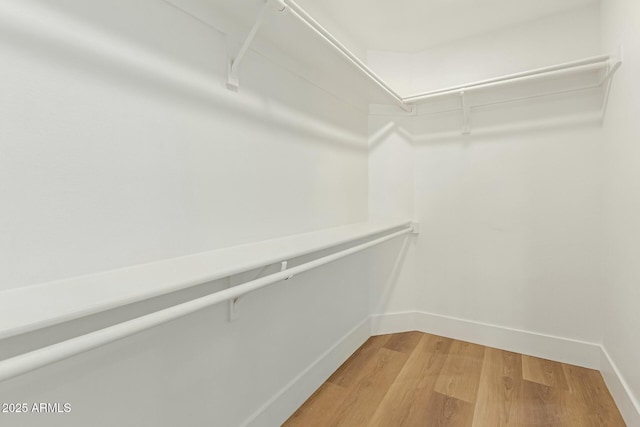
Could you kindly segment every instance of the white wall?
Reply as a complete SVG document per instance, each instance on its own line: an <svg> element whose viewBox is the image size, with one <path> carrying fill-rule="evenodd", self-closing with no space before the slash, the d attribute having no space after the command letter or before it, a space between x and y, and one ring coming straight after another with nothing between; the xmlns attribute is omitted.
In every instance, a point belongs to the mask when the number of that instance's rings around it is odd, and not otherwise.
<svg viewBox="0 0 640 427"><path fill-rule="evenodd" d="M383 200L404 197L401 206L413 206L422 231L394 284L381 294L373 313L389 314L387 324L381 319L381 329L417 325L509 346L521 346L516 337L523 332L531 350L552 353L556 350L540 348L554 341L537 340L531 333L565 338L564 343L583 341L604 347L601 369L628 425L640 424L640 347L637 340L640 264L637 260L640 237L640 172L640 127L636 124L640 111L640 91L636 76L640 75L640 3L630 0L605 0L596 5L521 26L440 46L415 55L369 52L370 65L405 94L429 90L609 52L624 47L624 63L615 76L603 129L587 116L597 112L601 94L564 95L534 102L512 103L489 110L472 110L472 135L460 136L461 112L432 113L456 105L456 99L421 107L414 119L401 119L374 108L370 117L371 175L370 204L378 200L377 214L386 215ZM412 316L390 315L405 311L421 311L436 314L417 324ZM391 190L395 186L414 187L415 200ZM501 340L499 329L485 327L485 323L513 330L516 334Z"/></svg>
<svg viewBox="0 0 640 427"><path fill-rule="evenodd" d="M425 107L414 118L402 119L390 114L385 116L376 108L370 118L370 177L370 203L404 197L401 205L414 208L413 214L422 228L413 257L408 260L400 277L414 276L414 283L399 280L377 313L417 311L535 333L597 343L601 340L602 222L602 134L598 123L575 121L575 116L598 112L600 93L590 93L500 105L484 110L472 110L472 135L461 135L461 111L435 114ZM412 91L428 90L601 54L598 7L590 6L572 12L444 45L412 56L369 52L370 65L391 83L400 82L403 74L412 76ZM406 59L404 70L395 61ZM409 197L401 188L414 188ZM390 189L396 186L400 189L394 196ZM391 213L378 208L379 215ZM386 162L377 157L381 152Z"/></svg>
<svg viewBox="0 0 640 427"><path fill-rule="evenodd" d="M366 106L356 109L265 56L250 51L241 71L242 83L239 94L225 90L227 50L224 35L163 2L153 0L97 2L77 0L13 1L0 4L0 200L0 290L227 246L366 220L368 170L366 136ZM2 426L239 426L368 315L370 302L364 253L317 270L241 300L239 321L228 323L225 304L0 384L0 402L70 402L73 409L71 415L1 415ZM222 282L1 343L1 353L33 348L183 300L189 295L222 288ZM291 412L265 414L271 426ZM307 395L298 392L289 402L292 411ZM358 334L350 351L362 343Z"/></svg>
<svg viewBox="0 0 640 427"><path fill-rule="evenodd" d="M638 124L640 113L640 86L638 82L640 71L640 3L632 0L604 0L602 4L603 18L603 48L610 49L622 44L624 51L624 62L613 82L607 117L604 126L605 138L604 143L606 158L606 276L605 286L606 303L602 307L604 311L604 346L626 382L635 404L627 402L621 409L628 414L635 412L635 423L640 423L640 348L638 333L640 326L640 314L637 307L640 296L640 263L637 256L640 251L640 143L640 128ZM629 421L629 425L636 425Z"/></svg>
<svg viewBox="0 0 640 427"><path fill-rule="evenodd" d="M546 334L594 342L599 341L601 319L598 315L601 247L600 224L600 134L595 128L515 133L496 136L460 138L456 141L425 143L416 146L416 207L418 219L422 226L417 248L418 307L426 312Z"/></svg>
<svg viewBox="0 0 640 427"><path fill-rule="evenodd" d="M605 129L568 120L544 127L531 120L519 128L474 128L471 136L459 136L459 113L400 118L373 109L367 125L366 112L351 105L361 94L345 94L346 102L314 84L309 70L250 51L243 69L240 94L224 89L227 53L225 35L160 1L89 3L78 0L18 0L0 5L0 196L4 202L0 217L0 290L371 218L417 218L423 228L417 242L397 240L243 299L238 321L227 323L227 308L223 305L0 384L0 402L72 402L72 414L55 416L19 415L1 418L2 426L241 425L370 314L418 311L583 341L603 342L635 395L640 394L636 332L637 218L637 112L638 39L634 33L640 11L632 0L604 0L604 47L601 43L599 7L595 6L437 47L413 56L369 52L370 65L403 94L500 75L602 53L624 42L628 57L615 82ZM33 348L226 286L219 282L12 340L1 351ZM494 109L492 119L524 120L577 109L592 110L598 97L588 96L562 104L558 98L525 107ZM267 413L255 425L273 425L289 413ZM292 409L307 396L300 392L289 402Z"/></svg>
<svg viewBox="0 0 640 427"><path fill-rule="evenodd" d="M3 427L84 427L139 426L158 427L219 425L224 426L248 425L270 427L281 423L368 337L369 327L361 328L354 334L348 333L368 317L369 304L366 271L369 260L366 254L362 253L307 273L262 291L243 297L238 306L239 318L229 324L226 304L221 304L94 350L0 383L0 402L33 402L70 403L72 410L70 414L1 414L0 423ZM185 292L139 304L2 342L0 356L7 352L17 353L51 343L168 306L224 287L223 281ZM303 377L285 397L272 406L265 406L341 339L347 334L349 343L341 345L335 361L323 362L311 374L318 379L314 383Z"/></svg>
<svg viewBox="0 0 640 427"><path fill-rule="evenodd" d="M600 49L600 36L599 3L593 3L564 13L445 44L433 47L415 54L402 54L378 51L368 51L367 58L370 66L393 87L405 96L499 76L601 54Z"/></svg>
<svg viewBox="0 0 640 427"><path fill-rule="evenodd" d="M258 55L250 54L242 71L242 85L239 95L224 89L227 54L223 35L160 1L133 5L124 2L88 8L93 15L76 20L84 2L59 1L28 9L33 2L13 2L3 5L1 86L0 125L2 132L0 193L5 207L0 214L2 241L0 248L0 290L305 231L367 219L367 182L366 115ZM27 12L8 13L19 6Z"/></svg>
<svg viewBox="0 0 640 427"><path fill-rule="evenodd" d="M411 125L411 118L395 118L391 120L384 116L377 116L373 110L369 120L369 215L372 220L384 218L402 220L413 219L415 210L414 203L414 151L412 139L398 132L399 127ZM372 256L373 261L370 267L370 283L372 295L371 306L371 314L413 310L416 291L415 262L415 237L404 240L393 242L383 247L374 249Z"/></svg>

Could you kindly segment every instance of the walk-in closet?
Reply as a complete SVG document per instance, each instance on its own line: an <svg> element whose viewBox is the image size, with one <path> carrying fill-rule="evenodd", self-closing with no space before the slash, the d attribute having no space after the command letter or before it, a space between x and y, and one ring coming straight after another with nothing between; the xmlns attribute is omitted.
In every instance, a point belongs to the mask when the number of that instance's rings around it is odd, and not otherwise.
<svg viewBox="0 0 640 427"><path fill-rule="evenodd" d="M0 427L640 427L640 0L0 0Z"/></svg>

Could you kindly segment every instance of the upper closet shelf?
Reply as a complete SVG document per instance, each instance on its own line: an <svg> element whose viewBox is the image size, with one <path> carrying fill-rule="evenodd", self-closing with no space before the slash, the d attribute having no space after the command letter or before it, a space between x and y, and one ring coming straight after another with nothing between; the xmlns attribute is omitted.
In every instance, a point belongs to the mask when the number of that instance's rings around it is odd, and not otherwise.
<svg viewBox="0 0 640 427"><path fill-rule="evenodd" d="M453 108L450 101L446 111L461 111L463 118L463 133L470 133L470 116L472 108L579 91L584 91L603 88L602 117L605 113L612 76L622 63L622 52L620 48L615 54L597 56L484 80L403 97L381 78L340 41L293 0L266 0L266 4L259 13L256 21L242 45L229 63L228 88L237 89L239 85L238 71L244 56L270 10L283 14L287 13L295 17L358 70L371 83L383 92L388 99L408 113L417 114L417 105L438 99L451 98L455 99Z"/></svg>
<svg viewBox="0 0 640 427"><path fill-rule="evenodd" d="M372 83L397 105L404 110L408 112L412 111L412 107L406 104L398 93L392 88L341 42L293 0L267 0L264 6L260 11L256 20L248 35L235 55L231 55L232 58L229 63L227 85L231 89L237 89L239 85L239 77L238 70L244 56L249 47L263 23L267 12L273 10L283 14L289 13L310 29L358 70Z"/></svg>
<svg viewBox="0 0 640 427"><path fill-rule="evenodd" d="M373 237L381 233L396 231L413 223L407 221L398 221L358 223L231 247L88 275L12 289L0 292L0 339L10 337L152 298L274 264L342 245Z"/></svg>
<svg viewBox="0 0 640 427"><path fill-rule="evenodd" d="M622 62L622 53L620 48L615 54L597 56L536 69L432 91L416 94L403 98L404 102L410 105L425 104L429 102L438 103L431 112L446 112L458 110L462 112L462 134L469 134L471 130L471 109L506 103L530 100L550 96L598 90L603 91L599 114L600 120L604 120L612 77Z"/></svg>

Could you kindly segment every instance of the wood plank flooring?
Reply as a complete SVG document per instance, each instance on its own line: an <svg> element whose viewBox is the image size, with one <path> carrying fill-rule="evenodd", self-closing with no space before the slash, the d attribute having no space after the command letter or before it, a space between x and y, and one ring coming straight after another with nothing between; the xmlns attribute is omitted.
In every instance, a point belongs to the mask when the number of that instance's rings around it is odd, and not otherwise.
<svg viewBox="0 0 640 427"><path fill-rule="evenodd" d="M592 370L418 332L373 336L358 350L284 423L285 427L419 427L621 427L625 424L599 372Z"/></svg>

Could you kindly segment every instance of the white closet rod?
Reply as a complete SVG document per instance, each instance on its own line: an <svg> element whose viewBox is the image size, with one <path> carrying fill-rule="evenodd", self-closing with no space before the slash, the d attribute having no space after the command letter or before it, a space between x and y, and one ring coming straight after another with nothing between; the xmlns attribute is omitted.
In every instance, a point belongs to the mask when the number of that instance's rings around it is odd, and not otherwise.
<svg viewBox="0 0 640 427"><path fill-rule="evenodd" d="M269 1L279 5L278 11L283 12L289 9L293 15L322 38L334 49L350 62L375 84L385 92L406 112L413 112L413 105L432 98L456 94L462 95L471 91L509 84L552 77L560 77L567 74L589 71L604 68L614 69L619 64L620 58L614 64L612 55L601 55L555 65L465 84L403 97L395 91L360 59L301 7L293 0L268 0L264 8L235 60L230 64L229 81L230 86L237 87L237 69L242 56L248 47L263 19L263 13L269 6Z"/></svg>
<svg viewBox="0 0 640 427"><path fill-rule="evenodd" d="M55 344L7 359L0 362L0 381L6 380L107 344L190 314L211 306L234 299L281 281L289 279L293 276L324 265L403 235L411 233L417 233L417 225L412 225L388 235L280 272L269 275L249 282L164 309Z"/></svg>
<svg viewBox="0 0 640 427"><path fill-rule="evenodd" d="M404 110L408 112L412 112L412 107L406 104L399 94L396 92L363 62L326 29L320 24L296 3L292 0L279 0L290 9L293 15L315 32L337 51L367 76L372 81L393 98L398 105Z"/></svg>
<svg viewBox="0 0 640 427"><path fill-rule="evenodd" d="M609 67L610 55L601 55L580 60L532 70L466 84L418 94L403 98L403 101L408 104L413 104L433 98L449 95L458 94L462 91L467 92L474 90L483 89L508 84L548 77L559 77L563 75L577 72L594 70Z"/></svg>

